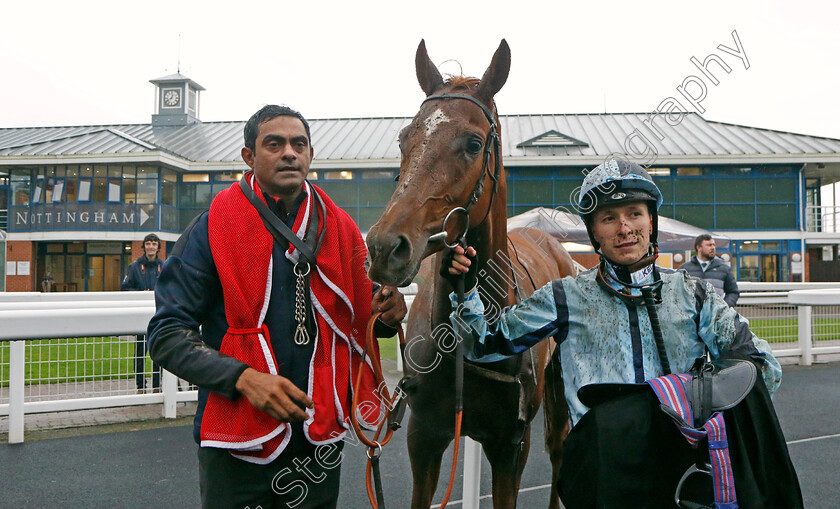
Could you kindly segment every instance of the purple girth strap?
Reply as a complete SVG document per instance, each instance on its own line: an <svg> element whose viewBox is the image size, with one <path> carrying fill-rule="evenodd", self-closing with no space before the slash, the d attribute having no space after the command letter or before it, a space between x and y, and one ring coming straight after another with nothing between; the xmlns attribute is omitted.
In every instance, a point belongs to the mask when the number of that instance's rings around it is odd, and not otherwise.
<svg viewBox="0 0 840 509"><path fill-rule="evenodd" d="M684 383L692 379L691 375L685 374L678 374L659 377L647 381L654 391L661 403L675 412L669 413L682 434L695 449L702 437L708 437L709 450L714 490L715 505L717 509L734 509L738 508L724 419L720 412L715 412L701 428L694 428L687 423L694 423L693 413L686 394Z"/></svg>

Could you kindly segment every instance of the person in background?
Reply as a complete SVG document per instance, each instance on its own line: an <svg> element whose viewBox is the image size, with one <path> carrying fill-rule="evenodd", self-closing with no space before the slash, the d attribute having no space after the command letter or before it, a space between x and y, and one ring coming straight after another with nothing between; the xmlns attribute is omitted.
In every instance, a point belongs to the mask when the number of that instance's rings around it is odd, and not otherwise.
<svg viewBox="0 0 840 509"><path fill-rule="evenodd" d="M47 293L52 292L52 288L54 283L54 279L49 268L46 268L42 280L42 291Z"/></svg>
<svg viewBox="0 0 840 509"><path fill-rule="evenodd" d="M158 256L160 245L160 238L152 233L145 236L143 243L144 254L129 265L126 275L121 285L121 291L153 291L155 287L162 269L162 262ZM146 335L138 335L135 344L135 363L136 385L138 393L143 392L146 387L145 373L146 345ZM154 391L160 389L160 367L157 363L153 363L152 378L152 386Z"/></svg>
<svg viewBox="0 0 840 509"><path fill-rule="evenodd" d="M690 275L704 280L713 286L717 294L721 296L730 307L734 307L740 294L736 280L729 265L717 256L715 243L710 234L701 234L695 238L695 248L698 254L680 267Z"/></svg>

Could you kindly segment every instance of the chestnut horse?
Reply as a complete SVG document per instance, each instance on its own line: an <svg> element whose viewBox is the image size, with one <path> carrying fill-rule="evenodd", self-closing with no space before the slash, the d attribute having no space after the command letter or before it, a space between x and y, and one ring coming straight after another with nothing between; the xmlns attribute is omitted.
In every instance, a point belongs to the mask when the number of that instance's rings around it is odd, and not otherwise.
<svg viewBox="0 0 840 509"><path fill-rule="evenodd" d="M510 50L503 39L482 79L455 77L445 81L428 56L422 40L416 54L416 70L420 85L427 97L411 123L399 135L402 156L398 185L381 218L368 232L369 277L379 283L406 286L419 274L420 288L410 311L405 371L420 380L407 394L411 412L406 435L414 481L411 508L429 508L438 481L442 455L454 437L454 359L451 346L453 336L449 318L451 285L438 274L441 253L436 254L433 261L420 264L426 256L443 248L429 239L442 230L445 216L456 207L466 207L470 224L465 240L478 251L479 291L489 314L510 305L551 280L575 273L574 263L561 244L549 236L536 236L532 230L506 231L506 186L500 153L494 97L506 81L510 65ZM490 363L467 362L464 369L462 433L481 443L492 468L493 503L496 508L514 508L530 444L530 425L545 395L545 436L555 479L561 458L562 442L568 430L568 414L559 367L551 358L554 341L544 341L525 353ZM559 497L552 487L549 507L559 507ZM472 350L473 339L465 340L466 350Z"/></svg>

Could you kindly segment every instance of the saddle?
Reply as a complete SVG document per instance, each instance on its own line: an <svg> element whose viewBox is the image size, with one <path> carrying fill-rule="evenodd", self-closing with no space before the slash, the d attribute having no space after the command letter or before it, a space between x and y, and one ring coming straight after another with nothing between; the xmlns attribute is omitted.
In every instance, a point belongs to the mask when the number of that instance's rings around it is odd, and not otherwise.
<svg viewBox="0 0 840 509"><path fill-rule="evenodd" d="M712 412L730 409L742 401L752 388L757 379L757 371L754 365L748 361L732 359L721 359L708 362L706 357L699 357L689 372L692 376L690 381L685 382L686 391L695 419L692 425L702 424ZM585 405L590 408L618 397L651 390L647 383L598 383L583 386L578 391L578 398ZM670 407L666 412L670 416L674 415Z"/></svg>
<svg viewBox="0 0 840 509"><path fill-rule="evenodd" d="M708 352L703 356L699 357L687 374L666 376L641 384L592 384L579 388L578 395L580 401L591 408L614 398L653 389L659 398L661 410L671 418L691 445L697 449L696 462L687 469L677 484L674 500L678 507L686 509L699 509L714 508L717 501L735 501L734 483L731 477L721 480L719 472L725 461L726 470L731 470L727 451L723 460L718 454L713 458L712 449L726 448L726 433L721 412L732 408L739 404L753 388L757 379L757 370L754 364L748 361L732 359L711 361ZM698 446L701 441L708 443L709 456L702 454ZM724 495L720 488L726 486ZM684 391L684 395L680 393L680 386Z"/></svg>

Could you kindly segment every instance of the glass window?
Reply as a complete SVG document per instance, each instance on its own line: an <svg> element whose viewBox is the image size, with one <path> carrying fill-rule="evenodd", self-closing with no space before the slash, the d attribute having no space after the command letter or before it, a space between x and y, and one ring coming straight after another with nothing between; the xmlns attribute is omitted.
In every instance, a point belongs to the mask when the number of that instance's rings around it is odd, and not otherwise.
<svg viewBox="0 0 840 509"><path fill-rule="evenodd" d="M716 173L722 175L744 176L752 174L752 168L748 167L726 166L722 166L720 167L716 167Z"/></svg>
<svg viewBox="0 0 840 509"><path fill-rule="evenodd" d="M182 175L182 182L209 182L209 174L205 173L186 173Z"/></svg>
<svg viewBox="0 0 840 509"><path fill-rule="evenodd" d="M158 180L155 178L150 178L144 179L138 178L137 181L137 192L136 190L137 198L136 203L140 203L144 204L157 202L157 184Z"/></svg>
<svg viewBox="0 0 840 509"><path fill-rule="evenodd" d="M195 187L195 206L202 207L209 207L211 200L211 184L196 184Z"/></svg>
<svg viewBox="0 0 840 509"><path fill-rule="evenodd" d="M671 176L671 168L659 168L648 168L647 170L648 174L652 177L663 176Z"/></svg>
<svg viewBox="0 0 840 509"><path fill-rule="evenodd" d="M212 197L214 197L224 190L229 188L231 184L225 183L221 183L223 184L213 184L212 187Z"/></svg>
<svg viewBox="0 0 840 509"><path fill-rule="evenodd" d="M716 227L722 229L755 229L755 214L754 205L719 205L716 207L717 217L717 223Z"/></svg>
<svg viewBox="0 0 840 509"><path fill-rule="evenodd" d="M710 203L714 202L714 180L710 179L677 179L675 183L675 203Z"/></svg>
<svg viewBox="0 0 840 509"><path fill-rule="evenodd" d="M357 186L350 182L329 182L325 181L319 184L320 186L336 204L343 208L356 206L358 202L357 197Z"/></svg>
<svg viewBox="0 0 840 509"><path fill-rule="evenodd" d="M795 202L797 186L796 180L783 178L763 178L757 180L756 184L757 190L757 201L762 202Z"/></svg>
<svg viewBox="0 0 840 509"><path fill-rule="evenodd" d="M64 187L65 183L63 178L59 178L61 179L56 179L53 189L52 198L51 202L56 203L61 202L64 191Z"/></svg>
<svg viewBox="0 0 840 509"><path fill-rule="evenodd" d="M159 170L157 166L137 166L137 178L144 178L157 177Z"/></svg>
<svg viewBox="0 0 840 509"><path fill-rule="evenodd" d="M93 173L92 171L92 167L89 165L82 165L84 166L80 166L79 172L81 177L92 177Z"/></svg>
<svg viewBox="0 0 840 509"><path fill-rule="evenodd" d="M121 179L109 178L108 181L108 202L121 202Z"/></svg>
<svg viewBox="0 0 840 509"><path fill-rule="evenodd" d="M378 221L382 213L382 208L369 208L361 207L359 210L359 217L358 226L361 231L366 231Z"/></svg>
<svg viewBox="0 0 840 509"><path fill-rule="evenodd" d="M563 205L569 205L577 202L577 196L582 179L578 180L555 180L553 184L554 188L554 206ZM546 183L546 187L548 187L548 183Z"/></svg>
<svg viewBox="0 0 840 509"><path fill-rule="evenodd" d="M125 179L132 179L136 177L136 167L132 166L124 166L122 167L123 177Z"/></svg>
<svg viewBox="0 0 840 509"><path fill-rule="evenodd" d="M714 228L714 222L713 207L710 205L676 205L673 218L701 228Z"/></svg>
<svg viewBox="0 0 840 509"><path fill-rule="evenodd" d="M80 179L79 184L79 188L78 201L83 202L90 201L91 189L91 179Z"/></svg>
<svg viewBox="0 0 840 509"><path fill-rule="evenodd" d="M395 171L382 171L374 170L372 171L368 171L360 172L362 179L374 179L393 180L396 175Z"/></svg>
<svg viewBox="0 0 840 509"><path fill-rule="evenodd" d="M673 184L673 179L669 177L653 177L654 182L660 190L663 197L663 202L673 202L673 192L672 188Z"/></svg>
<svg viewBox="0 0 840 509"><path fill-rule="evenodd" d="M173 180L163 180L161 184L161 203L167 205L176 205L177 191L177 183Z"/></svg>
<svg viewBox="0 0 840 509"><path fill-rule="evenodd" d="M677 170L677 176L698 176L705 175L710 173L707 168L695 167L678 167Z"/></svg>
<svg viewBox="0 0 840 509"><path fill-rule="evenodd" d="M759 255L743 255L738 258L739 270L739 275L738 280L742 281L759 282Z"/></svg>
<svg viewBox="0 0 840 509"><path fill-rule="evenodd" d="M758 204L757 209L758 224L757 227L761 229L792 229L796 228L796 208L795 204L786 204L764 205Z"/></svg>
<svg viewBox="0 0 840 509"><path fill-rule="evenodd" d="M98 164L93 166L93 177L107 177L107 166L105 165L100 165Z"/></svg>
<svg viewBox="0 0 840 509"><path fill-rule="evenodd" d="M396 182L362 182L358 183L359 195L359 204L363 206L368 205L379 205L383 206L387 204L396 187ZM377 209L380 213L382 209ZM364 213L362 217L364 220Z"/></svg>
<svg viewBox="0 0 840 509"><path fill-rule="evenodd" d="M107 178L94 178L93 181L91 201L96 202L107 202Z"/></svg>
<svg viewBox="0 0 840 509"><path fill-rule="evenodd" d="M227 172L222 172L214 174L214 180L224 182L232 182L241 180L243 173L239 172L225 171ZM185 182L188 180L184 180Z"/></svg>
<svg viewBox="0 0 840 509"><path fill-rule="evenodd" d="M122 167L117 165L109 165L108 168L108 177L117 178L122 178Z"/></svg>
<svg viewBox="0 0 840 509"><path fill-rule="evenodd" d="M35 179L35 185L32 196L32 203L38 203L42 201L45 192L45 188L47 184L45 178L41 177Z"/></svg>
<svg viewBox="0 0 840 509"><path fill-rule="evenodd" d="M721 203L734 202L751 203L755 202L754 179L734 178L726 178L724 179L717 179L715 183L716 196L716 202Z"/></svg>
<svg viewBox="0 0 840 509"><path fill-rule="evenodd" d="M353 178L353 172L349 171L324 171L324 180L349 180Z"/></svg>
<svg viewBox="0 0 840 509"><path fill-rule="evenodd" d="M761 241L760 245L762 250L773 251L777 251L781 249L781 241Z"/></svg>
<svg viewBox="0 0 840 509"><path fill-rule="evenodd" d="M123 198L123 202L127 204L132 204L136 203L137 198L136 194L136 190L137 186L136 181L132 179L124 179L122 184Z"/></svg>
<svg viewBox="0 0 840 509"><path fill-rule="evenodd" d="M512 182L514 189L515 204L530 204L550 207L553 205L552 188L547 181L516 180Z"/></svg>
<svg viewBox="0 0 840 509"><path fill-rule="evenodd" d="M67 166L66 175L69 177L77 177L80 175L79 166L77 165L69 165Z"/></svg>
<svg viewBox="0 0 840 509"><path fill-rule="evenodd" d="M518 169L511 172L510 174L514 179L518 178L535 177L549 177L551 172L551 168L532 168L528 169Z"/></svg>
<svg viewBox="0 0 840 509"><path fill-rule="evenodd" d="M738 243L739 249L741 251L759 251L759 241L743 241Z"/></svg>
<svg viewBox="0 0 840 509"><path fill-rule="evenodd" d="M11 178L11 188L12 204L21 206L30 204L30 189L31 183L29 176L26 176L25 180L13 174Z"/></svg>
<svg viewBox="0 0 840 509"><path fill-rule="evenodd" d="M78 179L74 179L68 178L66 182L65 201L69 203L76 202L78 198L79 184Z"/></svg>

